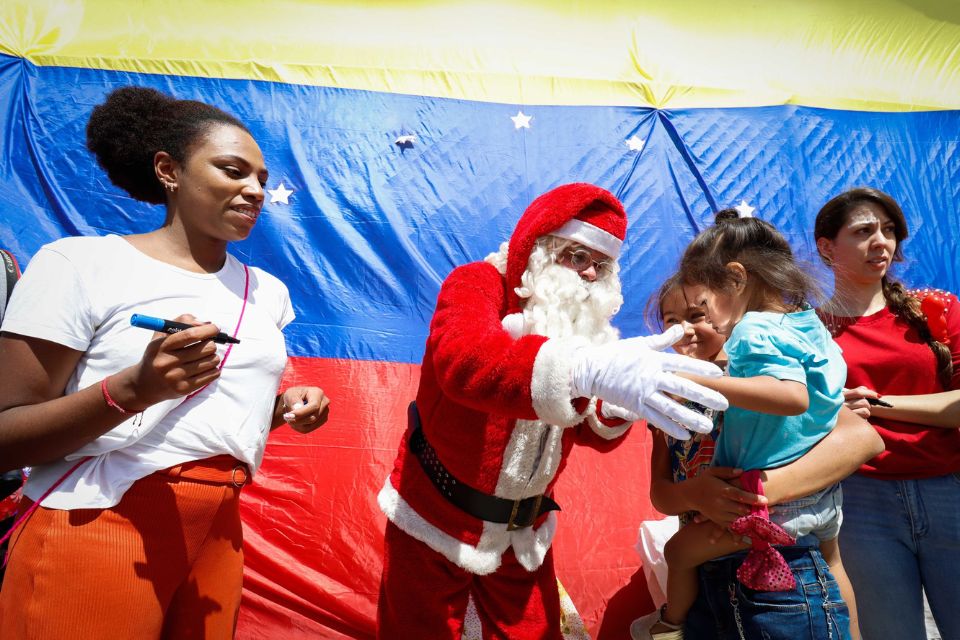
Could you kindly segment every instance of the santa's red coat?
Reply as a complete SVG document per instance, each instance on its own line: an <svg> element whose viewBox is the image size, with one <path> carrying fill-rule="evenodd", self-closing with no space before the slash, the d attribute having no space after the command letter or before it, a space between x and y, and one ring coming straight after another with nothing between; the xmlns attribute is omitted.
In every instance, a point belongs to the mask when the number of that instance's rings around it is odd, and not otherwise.
<svg viewBox="0 0 960 640"><path fill-rule="evenodd" d="M533 334L515 338L503 328L502 320L508 309L504 277L492 264L478 262L456 268L443 284L430 328L416 401L424 434L444 466L455 478L485 493L513 500L550 492L574 443L605 450L616 446L630 425L620 420L597 419L599 401L571 397L570 383L576 350L588 343L583 337L551 339ZM401 442L395 466L377 499L385 514L399 528L472 573L483 575L497 571L502 554L511 544L520 563L531 572L540 566L552 540L557 520L556 511L540 517L534 526L507 532L507 525L482 521L459 509L439 493L407 446L409 427ZM552 496L562 505L563 496Z"/></svg>

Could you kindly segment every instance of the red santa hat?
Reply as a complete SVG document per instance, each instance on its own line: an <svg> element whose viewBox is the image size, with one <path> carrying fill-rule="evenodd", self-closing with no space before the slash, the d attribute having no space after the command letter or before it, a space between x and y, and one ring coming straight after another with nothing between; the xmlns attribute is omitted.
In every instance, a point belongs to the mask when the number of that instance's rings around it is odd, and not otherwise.
<svg viewBox="0 0 960 640"><path fill-rule="evenodd" d="M521 286L521 278L528 265L530 254L537 239L548 234L571 240L615 259L619 256L620 249L626 232L627 220L623 206L613 194L603 188L587 183L572 183L557 187L536 198L521 216L509 243L506 274L508 313L514 313L520 310L520 300L514 289Z"/></svg>

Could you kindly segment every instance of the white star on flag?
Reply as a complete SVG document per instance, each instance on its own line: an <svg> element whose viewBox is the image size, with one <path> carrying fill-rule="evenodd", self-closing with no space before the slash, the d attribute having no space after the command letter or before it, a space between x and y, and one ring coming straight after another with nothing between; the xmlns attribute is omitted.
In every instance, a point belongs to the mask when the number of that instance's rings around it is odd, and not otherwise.
<svg viewBox="0 0 960 640"><path fill-rule="evenodd" d="M286 188L283 182L281 182L276 189L266 191L271 195L270 204L279 203L287 205L289 204L289 198L293 191Z"/></svg>
<svg viewBox="0 0 960 640"><path fill-rule="evenodd" d="M525 128L530 129L530 121L532 120L532 116L528 116L523 113L522 110L519 110L517 115L509 117L513 120L516 129Z"/></svg>
<svg viewBox="0 0 960 640"><path fill-rule="evenodd" d="M645 140L633 135L632 137L625 141L625 143L631 151L636 151L638 152L642 150L645 144Z"/></svg>
<svg viewBox="0 0 960 640"><path fill-rule="evenodd" d="M753 217L753 212L755 211L755 207L750 206L745 200L741 200L740 204L734 207L735 210L737 210L741 218L748 218Z"/></svg>

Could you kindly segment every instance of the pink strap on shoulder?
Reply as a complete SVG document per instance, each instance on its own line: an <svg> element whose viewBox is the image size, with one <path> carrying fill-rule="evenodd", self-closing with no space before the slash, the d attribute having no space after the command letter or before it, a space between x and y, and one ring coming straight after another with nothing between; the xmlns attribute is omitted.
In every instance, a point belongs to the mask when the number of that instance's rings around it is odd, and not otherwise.
<svg viewBox="0 0 960 640"><path fill-rule="evenodd" d="M242 322L247 304L249 292L249 268L244 264L245 279L244 292L241 310L238 319L237 323L231 337L237 337ZM219 370L222 370L232 350L234 344L230 343L227 347L223 357L218 367ZM187 396L184 400L184 402L191 399L205 389L211 383L208 383Z"/></svg>

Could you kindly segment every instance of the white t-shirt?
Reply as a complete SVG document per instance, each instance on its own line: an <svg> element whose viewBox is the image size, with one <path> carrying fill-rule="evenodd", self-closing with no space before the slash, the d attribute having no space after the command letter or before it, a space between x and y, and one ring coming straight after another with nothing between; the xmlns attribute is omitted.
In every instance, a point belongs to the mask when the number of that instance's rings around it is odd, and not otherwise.
<svg viewBox="0 0 960 640"><path fill-rule="evenodd" d="M170 466L227 453L256 469L260 464L269 430L278 385L286 363L286 350L282 330L294 317L287 289L278 279L257 268L250 267L248 300L237 336L241 343L234 345L223 366L220 377L190 400L179 398L154 405L60 461L33 468L24 492L35 501L83 456L95 456L72 473L42 504L47 507L60 509L105 508L117 504L126 490L138 479ZM221 331L233 335L244 303L245 266L229 254L221 271L211 274L193 273L146 256L120 236L64 238L44 246L31 261L14 291L1 330L47 340L84 352L65 389L65 395L90 386L140 360L153 332L129 325L134 312L171 320L184 313L216 324ZM217 345L222 359L229 345Z"/></svg>

